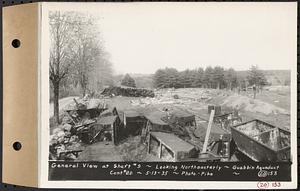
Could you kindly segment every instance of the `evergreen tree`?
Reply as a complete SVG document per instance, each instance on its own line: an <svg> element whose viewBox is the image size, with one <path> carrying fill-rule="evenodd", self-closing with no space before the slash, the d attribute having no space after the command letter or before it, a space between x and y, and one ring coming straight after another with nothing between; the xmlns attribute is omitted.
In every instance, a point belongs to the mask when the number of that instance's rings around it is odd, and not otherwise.
<svg viewBox="0 0 300 191"><path fill-rule="evenodd" d="M156 74L155 72L153 79L154 77L153 81L154 79L154 87L159 88L166 88L167 74L165 70L166 69L160 69L156 71Z"/></svg>
<svg viewBox="0 0 300 191"><path fill-rule="evenodd" d="M247 78L249 85L254 85L261 88L262 86L267 85L267 81L265 76L263 72L260 70L259 70L258 66L251 66L250 71L249 69Z"/></svg>
<svg viewBox="0 0 300 191"><path fill-rule="evenodd" d="M121 85L131 87L136 87L135 80L128 74L126 74L124 78L122 80Z"/></svg>
<svg viewBox="0 0 300 191"><path fill-rule="evenodd" d="M213 77L214 79L214 69L210 66L208 66L205 70L204 74L204 78L203 81L207 88L213 88L213 84L214 80Z"/></svg>
<svg viewBox="0 0 300 191"><path fill-rule="evenodd" d="M237 75L235 70L232 68L228 69L225 73L225 75L226 87L231 90L235 87L237 87L238 83Z"/></svg>
<svg viewBox="0 0 300 191"><path fill-rule="evenodd" d="M179 88L180 86L180 78L179 73L176 69L172 68L166 68L165 71L167 75L167 78L165 83L166 85L166 87L171 88Z"/></svg>
<svg viewBox="0 0 300 191"><path fill-rule="evenodd" d="M203 68L199 68L194 70L193 71L192 77L193 75L193 81L191 86L194 87L202 87L203 84L204 72Z"/></svg>
<svg viewBox="0 0 300 191"><path fill-rule="evenodd" d="M222 86L223 86L225 82L224 77L224 68L219 66L216 66L214 69L213 73L214 73L213 77L213 81L214 87L218 89L222 88Z"/></svg>
<svg viewBox="0 0 300 191"><path fill-rule="evenodd" d="M194 75L193 77L193 73L192 71L187 69L188 70L186 70L182 72L180 72L180 86L184 88L188 88L191 87L194 79L193 80Z"/></svg>

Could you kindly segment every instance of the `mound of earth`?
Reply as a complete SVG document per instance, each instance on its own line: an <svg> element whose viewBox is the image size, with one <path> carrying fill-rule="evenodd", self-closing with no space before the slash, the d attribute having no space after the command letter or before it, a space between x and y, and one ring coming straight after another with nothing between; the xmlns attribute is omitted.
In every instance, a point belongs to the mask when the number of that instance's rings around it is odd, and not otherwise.
<svg viewBox="0 0 300 191"><path fill-rule="evenodd" d="M289 111L271 104L256 99L250 98L246 96L242 96L237 94L233 94L223 100L223 103L220 105L224 105L228 107L238 108L239 109L252 112L257 112L267 114L265 115L272 114L279 114L277 113L289 115Z"/></svg>

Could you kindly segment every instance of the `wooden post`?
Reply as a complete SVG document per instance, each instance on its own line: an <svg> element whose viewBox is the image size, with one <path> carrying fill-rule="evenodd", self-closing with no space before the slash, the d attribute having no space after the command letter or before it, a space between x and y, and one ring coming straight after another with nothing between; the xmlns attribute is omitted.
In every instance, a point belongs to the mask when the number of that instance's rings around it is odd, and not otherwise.
<svg viewBox="0 0 300 191"><path fill-rule="evenodd" d="M118 126L116 122L116 120L113 124L113 127L116 127L113 129L116 143L118 142Z"/></svg>
<svg viewBox="0 0 300 191"><path fill-rule="evenodd" d="M162 144L159 140L159 153L158 157L161 158L162 152Z"/></svg>
<svg viewBox="0 0 300 191"><path fill-rule="evenodd" d="M112 123L111 125L112 131L111 129L112 135L112 140L113 144L115 144L114 131L114 125Z"/></svg>
<svg viewBox="0 0 300 191"><path fill-rule="evenodd" d="M254 83L253 88L253 94L255 100L256 98L256 85Z"/></svg>
<svg viewBox="0 0 300 191"><path fill-rule="evenodd" d="M149 134L148 145L148 153L150 153L150 148L151 138L151 134Z"/></svg>
<svg viewBox="0 0 300 191"><path fill-rule="evenodd" d="M205 137L204 145L203 146L202 153L206 153L207 149L208 142L209 138L212 125L214 117L215 111L216 110L211 110L211 112L208 125Z"/></svg>
<svg viewBox="0 0 300 191"><path fill-rule="evenodd" d="M177 153L172 151L173 153L174 159L173 157L173 162L177 162Z"/></svg>
<svg viewBox="0 0 300 191"><path fill-rule="evenodd" d="M73 98L74 103L75 101L76 107L78 110L79 108L79 104L75 98Z"/></svg>
<svg viewBox="0 0 300 191"><path fill-rule="evenodd" d="M125 129L126 127L126 116L124 112L123 114L123 122Z"/></svg>

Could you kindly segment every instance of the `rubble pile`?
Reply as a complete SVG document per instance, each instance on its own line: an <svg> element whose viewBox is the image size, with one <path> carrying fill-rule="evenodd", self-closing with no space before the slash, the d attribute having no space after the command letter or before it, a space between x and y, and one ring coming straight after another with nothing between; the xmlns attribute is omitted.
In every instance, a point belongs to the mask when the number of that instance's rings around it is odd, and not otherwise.
<svg viewBox="0 0 300 191"><path fill-rule="evenodd" d="M136 88L115 86L113 86L105 88L101 94L107 96L118 96L135 97L154 97L155 95L153 90L145 89Z"/></svg>
<svg viewBox="0 0 300 191"><path fill-rule="evenodd" d="M51 132L49 146L50 144L49 160L75 160L82 151L84 147L84 143L87 143L87 137L88 133L86 133L89 128L96 122L95 117L99 115L104 109L105 104L104 104L98 99L92 99L85 97L86 98L76 100L65 108L65 112L61 114L62 122L61 124L53 128Z"/></svg>
<svg viewBox="0 0 300 191"><path fill-rule="evenodd" d="M136 100L132 100L131 103L134 106L138 106L145 107L149 105L169 104L182 105L192 104L196 103L200 103L201 104L209 101L218 94L218 90L202 90L191 88L179 89L175 89L169 88L171 89L164 89L156 90L155 93L155 97L149 97L143 98Z"/></svg>
<svg viewBox="0 0 300 191"><path fill-rule="evenodd" d="M65 107L64 110L68 110L83 109L83 110L87 109L102 108L106 108L107 106L107 105L104 100L94 98L90 98L84 97L85 98L77 99L73 99L74 101Z"/></svg>
<svg viewBox="0 0 300 191"><path fill-rule="evenodd" d="M50 135L50 144L49 142L50 148L50 157L49 155L50 160L75 160L78 156L78 155L82 150L83 148L81 140L79 139L77 135L71 133L72 125L67 123L60 125L52 131L52 135Z"/></svg>

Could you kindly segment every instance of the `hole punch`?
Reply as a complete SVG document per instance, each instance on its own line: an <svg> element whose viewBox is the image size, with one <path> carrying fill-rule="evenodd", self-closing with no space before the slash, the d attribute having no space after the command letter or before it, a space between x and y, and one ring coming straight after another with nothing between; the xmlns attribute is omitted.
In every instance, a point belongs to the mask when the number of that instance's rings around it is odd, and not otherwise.
<svg viewBox="0 0 300 191"><path fill-rule="evenodd" d="M14 142L13 145L14 150L18 151L22 148L22 144L19 142Z"/></svg>
<svg viewBox="0 0 300 191"><path fill-rule="evenodd" d="M20 40L16 39L15 38L12 42L12 46L15 48L19 48L21 44Z"/></svg>

